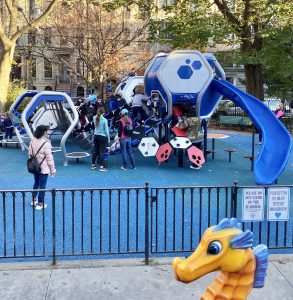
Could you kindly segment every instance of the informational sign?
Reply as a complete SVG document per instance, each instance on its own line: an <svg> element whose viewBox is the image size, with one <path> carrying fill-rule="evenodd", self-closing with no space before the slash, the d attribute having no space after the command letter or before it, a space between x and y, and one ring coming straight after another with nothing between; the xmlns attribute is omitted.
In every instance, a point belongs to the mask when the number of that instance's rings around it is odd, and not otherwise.
<svg viewBox="0 0 293 300"><path fill-rule="evenodd" d="M289 202L290 196L290 189L287 187L282 187L278 188L269 188L268 191L268 220L271 221L287 221L289 218L290 206L289 208L290 200Z"/></svg>
<svg viewBox="0 0 293 300"><path fill-rule="evenodd" d="M264 217L264 205L265 193L264 188L244 188L242 194L242 221L246 222L251 221L263 221Z"/></svg>

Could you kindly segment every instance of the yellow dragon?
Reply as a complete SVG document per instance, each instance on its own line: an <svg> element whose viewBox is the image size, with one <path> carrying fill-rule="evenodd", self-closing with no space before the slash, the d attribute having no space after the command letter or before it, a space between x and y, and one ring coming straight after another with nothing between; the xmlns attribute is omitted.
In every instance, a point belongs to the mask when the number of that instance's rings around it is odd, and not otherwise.
<svg viewBox="0 0 293 300"><path fill-rule="evenodd" d="M220 271L219 276L210 284L205 292L200 299L203 300L243 300L247 298L252 288L263 288L268 264L268 251L266 246L261 244L252 249L253 233L248 230L244 232L240 229L240 226L235 218L228 219L224 218L218 225L208 228L205 232L197 248L193 254L185 260L176 257L173 262L173 267L176 279L185 283L191 282L199 278L208 273L215 271Z"/></svg>

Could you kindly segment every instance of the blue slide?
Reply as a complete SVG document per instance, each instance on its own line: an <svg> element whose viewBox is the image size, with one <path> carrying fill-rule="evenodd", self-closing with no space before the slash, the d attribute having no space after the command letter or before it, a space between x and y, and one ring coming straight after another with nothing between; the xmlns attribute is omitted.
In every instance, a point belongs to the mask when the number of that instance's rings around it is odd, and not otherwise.
<svg viewBox="0 0 293 300"><path fill-rule="evenodd" d="M257 185L268 185L273 184L282 172L286 165L291 148L292 141L289 132L270 110L270 109L259 100L251 95L244 92L227 81L222 79L220 80L214 79L210 86L211 92L219 93L232 101L244 110L253 122L256 128L262 132L263 136L263 142L258 156L255 161L254 170L254 176ZM202 101L201 105L206 105Z"/></svg>

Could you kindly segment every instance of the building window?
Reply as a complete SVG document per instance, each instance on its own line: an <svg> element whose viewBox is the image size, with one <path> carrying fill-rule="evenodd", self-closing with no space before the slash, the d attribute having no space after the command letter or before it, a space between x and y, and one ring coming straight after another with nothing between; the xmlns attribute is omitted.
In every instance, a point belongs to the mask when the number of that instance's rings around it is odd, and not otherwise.
<svg viewBox="0 0 293 300"><path fill-rule="evenodd" d="M44 77L47 78L52 78L52 64L51 60L45 58L44 61Z"/></svg>
<svg viewBox="0 0 293 300"><path fill-rule="evenodd" d="M32 77L34 77L35 79L36 75L36 59L35 57L31 57L30 61L31 65L31 73Z"/></svg>
<svg viewBox="0 0 293 300"><path fill-rule="evenodd" d="M28 44L31 45L36 45L36 32L34 29L32 32L31 30L28 34Z"/></svg>
<svg viewBox="0 0 293 300"><path fill-rule="evenodd" d="M79 59L78 59L76 63L76 71L78 76L82 75L83 77L85 74L85 65L83 60Z"/></svg>
<svg viewBox="0 0 293 300"><path fill-rule="evenodd" d="M51 45L52 39L52 33L51 28L45 28L44 31L44 44L47 45Z"/></svg>

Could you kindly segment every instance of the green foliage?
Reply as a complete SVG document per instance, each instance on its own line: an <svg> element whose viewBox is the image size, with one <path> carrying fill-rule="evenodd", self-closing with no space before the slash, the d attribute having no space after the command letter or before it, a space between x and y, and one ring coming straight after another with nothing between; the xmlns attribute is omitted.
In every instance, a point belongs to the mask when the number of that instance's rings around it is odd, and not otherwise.
<svg viewBox="0 0 293 300"><path fill-rule="evenodd" d="M8 91L7 100L5 104L5 111L9 111L9 109L14 101L15 101L18 95L25 91L25 89L23 86L23 82L18 81L14 81L9 83Z"/></svg>
<svg viewBox="0 0 293 300"><path fill-rule="evenodd" d="M292 24L288 23L283 29L276 30L269 36L264 39L264 45L263 50L260 57L263 65L264 65L265 78L265 82L267 87L266 91L268 95L280 98L283 100L293 99L293 28Z"/></svg>

